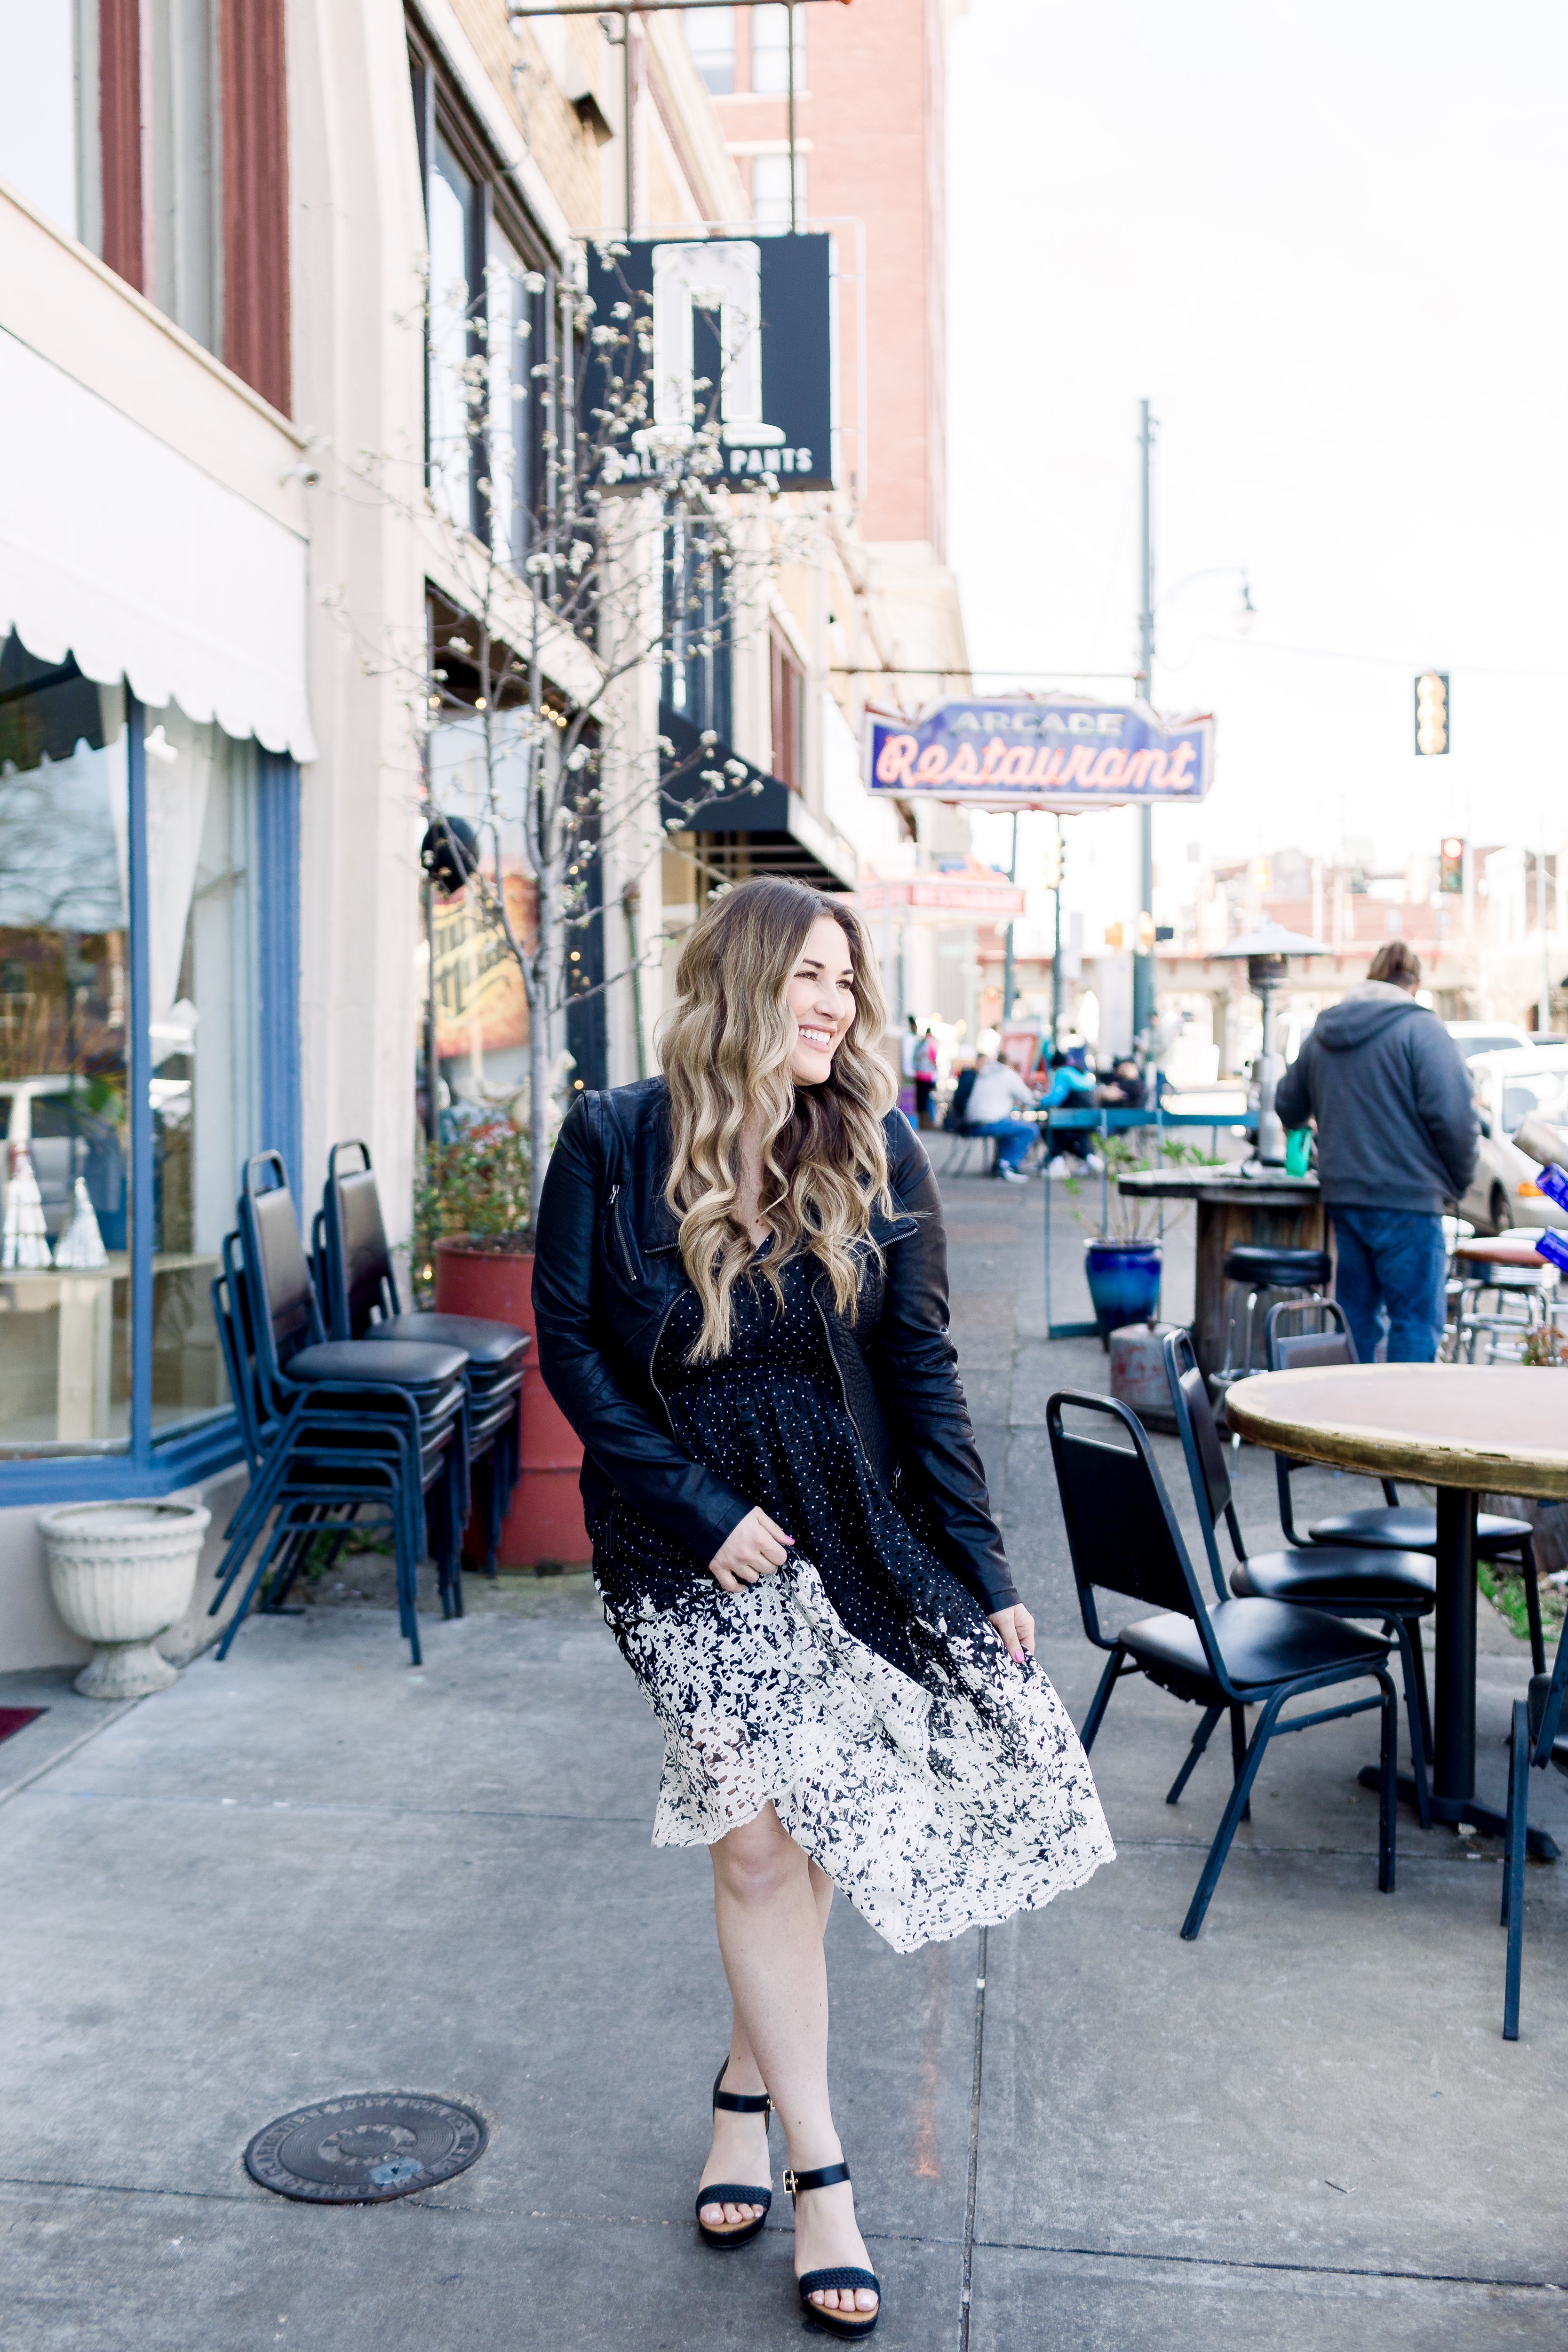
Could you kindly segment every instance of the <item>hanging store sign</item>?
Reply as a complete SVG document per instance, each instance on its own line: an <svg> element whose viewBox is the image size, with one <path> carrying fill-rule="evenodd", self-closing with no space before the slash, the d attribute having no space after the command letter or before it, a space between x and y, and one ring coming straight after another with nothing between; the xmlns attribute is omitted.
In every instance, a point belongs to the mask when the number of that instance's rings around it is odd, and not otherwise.
<svg viewBox="0 0 1568 2352"><path fill-rule="evenodd" d="M658 478L660 453L685 446L702 425L716 420L721 475L739 485L771 473L783 489L824 489L835 487L831 236L815 233L742 238L644 240L589 250L587 289L594 302L594 328L651 329L647 350L634 364L647 381L648 425L616 444L606 477L623 481ZM629 354L610 345L612 373L625 373Z"/></svg>
<svg viewBox="0 0 1568 2352"><path fill-rule="evenodd" d="M867 781L872 792L1000 807L1032 807L1068 811L1139 802L1194 803L1205 799L1212 782L1215 721L1211 715L1166 721L1142 702L1115 707L1096 701L1021 698L943 702L917 721L868 712Z"/></svg>

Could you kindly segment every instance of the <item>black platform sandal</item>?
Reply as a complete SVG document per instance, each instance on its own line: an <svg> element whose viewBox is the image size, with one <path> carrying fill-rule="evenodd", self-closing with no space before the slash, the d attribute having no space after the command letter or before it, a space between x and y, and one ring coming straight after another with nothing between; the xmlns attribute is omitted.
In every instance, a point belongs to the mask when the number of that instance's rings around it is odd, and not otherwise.
<svg viewBox="0 0 1568 2352"><path fill-rule="evenodd" d="M846 2337L868 2336L877 2326L881 2313L881 2286L877 2275L865 2268L841 2266L809 2272L797 2279L801 2303L808 2320L820 2329ZM802 2172L785 2169L784 2188L798 2201L798 2194L850 2180L848 2165L841 2162ZM832 2289L870 2290L879 2296L877 2308L869 2313L828 2309L809 2301L812 2294Z"/></svg>
<svg viewBox="0 0 1568 2352"><path fill-rule="evenodd" d="M698 2192L696 2206L698 2228L703 2242L718 2250L731 2250L749 2242L763 2230L772 2200L771 2184L765 2187L721 2182L705 2184ZM727 2055L714 2081L711 2105L714 2109L744 2114L761 2113L771 2119L772 2101L766 2095L731 2095L721 2088L729 2060ZM749 2221L715 2227L701 2221L703 2206L727 2203L760 2205L763 2211Z"/></svg>

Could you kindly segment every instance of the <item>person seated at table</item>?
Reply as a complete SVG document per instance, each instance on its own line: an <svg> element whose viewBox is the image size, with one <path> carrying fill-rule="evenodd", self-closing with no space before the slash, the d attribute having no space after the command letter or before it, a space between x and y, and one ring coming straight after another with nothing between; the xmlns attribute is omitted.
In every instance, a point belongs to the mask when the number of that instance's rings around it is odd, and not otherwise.
<svg viewBox="0 0 1568 2352"><path fill-rule="evenodd" d="M1446 1322L1447 1254L1441 1222L1444 1210L1462 1197L1473 1179L1479 1150L1477 1117L1465 1062L1440 1018L1414 1001L1422 976L1419 958L1404 940L1391 940L1373 957L1366 982L1321 1014L1278 1087L1275 1108L1287 1130L1316 1121L1321 1192L1333 1226L1337 1258L1335 1289L1361 1360L1372 1362L1386 1322L1389 1362L1433 1361Z"/></svg>
<svg viewBox="0 0 1568 2352"><path fill-rule="evenodd" d="M1035 1109L1038 1098L1012 1066L998 1058L982 1057L967 1103L966 1132L996 1138L998 1148L994 1174L1005 1181L1026 1181L1022 1164L1038 1131L1036 1119L1017 1117L1016 1106Z"/></svg>
<svg viewBox="0 0 1568 2352"><path fill-rule="evenodd" d="M1082 1109L1093 1108L1096 1097L1095 1080L1068 1051L1057 1050L1049 1056L1049 1083L1037 1102L1047 1110L1061 1108ZM1048 1175L1081 1174L1088 1169L1097 1173L1101 1163L1091 1149L1092 1130L1059 1129L1053 1137L1054 1153L1046 1171Z"/></svg>
<svg viewBox="0 0 1568 2352"><path fill-rule="evenodd" d="M1107 1107L1128 1109L1143 1108L1145 1100L1145 1080L1135 1059L1128 1055L1118 1061L1098 1088L1097 1100Z"/></svg>

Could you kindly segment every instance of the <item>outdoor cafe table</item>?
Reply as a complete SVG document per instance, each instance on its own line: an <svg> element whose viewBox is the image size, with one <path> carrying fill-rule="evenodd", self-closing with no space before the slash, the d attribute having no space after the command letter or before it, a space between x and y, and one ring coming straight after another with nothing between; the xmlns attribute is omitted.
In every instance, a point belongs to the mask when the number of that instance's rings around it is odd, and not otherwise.
<svg viewBox="0 0 1568 2352"><path fill-rule="evenodd" d="M1260 1375L1235 1383L1226 1393L1227 1418L1234 1432L1272 1451L1362 1474L1436 1485L1437 1529L1432 1814L1436 1820L1501 1833L1504 1815L1475 1801L1477 1618L1476 1522L1479 1496L1489 1492L1568 1500L1568 1377L1528 1366L1371 1365L1330 1367ZM1559 1850L1543 1831L1531 1831L1531 1851L1552 1860ZM1402 1778L1401 1793L1413 1800L1413 1785Z"/></svg>
<svg viewBox="0 0 1568 2352"><path fill-rule="evenodd" d="M1318 1249L1324 1248L1324 1215L1316 1176L1291 1178L1281 1170L1253 1178L1232 1167L1197 1170L1163 1168L1127 1173L1120 1177L1117 1190L1129 1199L1192 1202L1196 1203L1195 1287L1193 1342L1199 1365L1206 1378L1226 1364L1230 1325L1238 1297L1244 1301L1247 1286L1228 1283L1223 1270L1226 1252L1239 1244Z"/></svg>

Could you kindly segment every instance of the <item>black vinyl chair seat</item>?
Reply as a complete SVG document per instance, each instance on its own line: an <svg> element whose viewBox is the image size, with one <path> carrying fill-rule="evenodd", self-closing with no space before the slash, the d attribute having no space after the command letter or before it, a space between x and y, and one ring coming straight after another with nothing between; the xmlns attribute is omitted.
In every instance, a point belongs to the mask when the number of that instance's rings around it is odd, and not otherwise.
<svg viewBox="0 0 1568 2352"><path fill-rule="evenodd" d="M530 1335L510 1324L493 1319L433 1312L402 1312L368 1325L365 1339L434 1344L462 1350L474 1366L489 1374L520 1361L531 1345Z"/></svg>
<svg viewBox="0 0 1568 2352"><path fill-rule="evenodd" d="M1327 1286L1331 1273L1331 1260L1328 1252L1265 1244L1237 1244L1226 1252L1222 1265L1225 1278L1259 1289L1312 1288Z"/></svg>
<svg viewBox="0 0 1568 2352"><path fill-rule="evenodd" d="M390 1344L326 1340L298 1349L283 1368L285 1378L311 1385L321 1381L346 1382L373 1386L409 1388L445 1384L461 1379L467 1359L460 1349L402 1340Z"/></svg>
<svg viewBox="0 0 1568 2352"><path fill-rule="evenodd" d="M1370 1614L1392 1603L1405 1608L1436 1603L1436 1570L1434 1561L1418 1554L1373 1549L1324 1546L1313 1550L1289 1550L1250 1555L1231 1570L1230 1588L1235 1596L1332 1605L1338 1610L1352 1601L1363 1601Z"/></svg>
<svg viewBox="0 0 1568 2352"><path fill-rule="evenodd" d="M1373 1507L1333 1515L1310 1522L1306 1533L1310 1542L1326 1546L1356 1546L1393 1550L1435 1551L1436 1541L1436 1517L1435 1510L1402 1505L1390 1507ZM1478 1514L1477 1545L1481 1551L1515 1549L1532 1535L1529 1524L1497 1515Z"/></svg>
<svg viewBox="0 0 1568 2352"><path fill-rule="evenodd" d="M1238 1688L1272 1687L1286 1680L1344 1669L1363 1661L1370 1671L1384 1664L1391 1643L1338 1619L1270 1599L1247 1598L1218 1602L1208 1611L1209 1623L1229 1679ZM1173 1673L1203 1705L1226 1703L1213 1675L1196 1622L1189 1617L1170 1613L1121 1628L1118 1639L1142 1669L1158 1681Z"/></svg>

